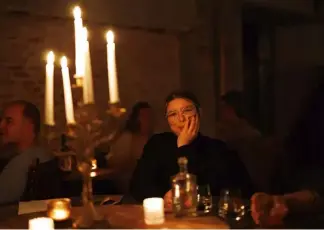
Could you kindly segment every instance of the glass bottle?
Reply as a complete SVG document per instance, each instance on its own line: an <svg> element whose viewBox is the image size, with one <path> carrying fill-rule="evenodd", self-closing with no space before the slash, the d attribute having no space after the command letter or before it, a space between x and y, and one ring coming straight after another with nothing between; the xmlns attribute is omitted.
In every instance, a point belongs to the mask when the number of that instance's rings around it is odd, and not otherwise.
<svg viewBox="0 0 324 230"><path fill-rule="evenodd" d="M180 157L178 160L179 169L179 173L172 177L172 192L173 212L176 217L189 216L196 216L197 202L197 191L196 176L192 174L188 173L187 167L188 161L186 157Z"/></svg>

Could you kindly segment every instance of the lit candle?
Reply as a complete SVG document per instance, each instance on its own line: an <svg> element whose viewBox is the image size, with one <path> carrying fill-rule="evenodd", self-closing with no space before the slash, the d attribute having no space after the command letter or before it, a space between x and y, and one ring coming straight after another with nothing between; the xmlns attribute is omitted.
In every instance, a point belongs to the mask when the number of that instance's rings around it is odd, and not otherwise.
<svg viewBox="0 0 324 230"><path fill-rule="evenodd" d="M29 220L29 230L54 230L54 221L50 218L42 217L40 218L36 218Z"/></svg>
<svg viewBox="0 0 324 230"><path fill-rule="evenodd" d="M112 31L108 31L106 36L107 42L107 60L108 76L109 90L110 102L111 104L118 103L119 101L118 83L117 80L116 60L115 55L115 50L114 35Z"/></svg>
<svg viewBox="0 0 324 230"><path fill-rule="evenodd" d="M93 104L94 102L93 86L92 69L91 64L90 49L88 39L88 33L87 28L84 27L83 30L84 37L85 43L84 42L85 58L85 74L83 86L83 94L84 104Z"/></svg>
<svg viewBox="0 0 324 230"><path fill-rule="evenodd" d="M91 163L92 165L92 170L98 169L97 168L97 160L96 159L92 159Z"/></svg>
<svg viewBox="0 0 324 230"><path fill-rule="evenodd" d="M80 86L82 78L84 77L85 69L84 62L84 44L83 29L82 12L80 6L75 6L73 12L74 18L75 38L75 62L76 72L75 76L77 84Z"/></svg>
<svg viewBox="0 0 324 230"><path fill-rule="evenodd" d="M54 62L55 58L54 53L50 51L47 56L46 72L45 87L45 106L44 104L45 112L45 124L49 126L53 126L55 125L54 116Z"/></svg>
<svg viewBox="0 0 324 230"><path fill-rule="evenodd" d="M57 200L53 200L49 201L47 209L48 216L51 218L56 221L61 221L69 219L71 212L71 206L70 199L55 199Z"/></svg>
<svg viewBox="0 0 324 230"><path fill-rule="evenodd" d="M144 211L144 219L146 224L149 225L156 225L163 224L165 220L164 217L164 202L162 198L146 198L148 199L144 199L143 203Z"/></svg>
<svg viewBox="0 0 324 230"><path fill-rule="evenodd" d="M75 124L74 114L74 110L72 96L70 80L69 71L67 64L67 59L64 55L61 59L61 68L63 80L64 95L65 105L66 118L67 124Z"/></svg>

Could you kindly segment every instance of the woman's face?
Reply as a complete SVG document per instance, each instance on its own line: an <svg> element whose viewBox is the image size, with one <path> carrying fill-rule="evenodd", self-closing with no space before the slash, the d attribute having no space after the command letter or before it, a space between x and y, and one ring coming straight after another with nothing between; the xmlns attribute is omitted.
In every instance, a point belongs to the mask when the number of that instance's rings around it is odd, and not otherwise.
<svg viewBox="0 0 324 230"><path fill-rule="evenodd" d="M167 106L166 117L171 130L178 136L181 132L184 127L185 123L190 117L198 115L197 114L197 110L195 105L189 100L184 99L180 98L176 98L169 102Z"/></svg>

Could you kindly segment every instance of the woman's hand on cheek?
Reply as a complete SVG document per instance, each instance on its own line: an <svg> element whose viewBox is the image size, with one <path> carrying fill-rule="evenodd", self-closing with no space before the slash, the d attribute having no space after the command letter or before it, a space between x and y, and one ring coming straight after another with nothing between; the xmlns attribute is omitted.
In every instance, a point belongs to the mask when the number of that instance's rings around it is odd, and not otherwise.
<svg viewBox="0 0 324 230"><path fill-rule="evenodd" d="M199 118L196 114L196 116L190 117L186 120L185 125L180 134L178 137L177 143L178 147L179 147L190 144L196 137L198 133L199 129Z"/></svg>

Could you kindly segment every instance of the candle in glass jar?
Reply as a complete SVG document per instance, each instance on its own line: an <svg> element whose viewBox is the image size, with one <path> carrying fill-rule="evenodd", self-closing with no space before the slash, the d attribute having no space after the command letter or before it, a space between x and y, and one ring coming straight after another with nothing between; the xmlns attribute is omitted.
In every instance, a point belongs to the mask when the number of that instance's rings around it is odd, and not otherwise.
<svg viewBox="0 0 324 230"><path fill-rule="evenodd" d="M162 198L146 198L148 199L144 199L143 203L144 213L144 219L146 224L149 225L156 225L163 224L165 220L164 215L164 202Z"/></svg>
<svg viewBox="0 0 324 230"><path fill-rule="evenodd" d="M74 111L72 95L71 88L70 80L69 71L67 64L67 59L64 55L61 59L61 68L63 80L64 97L65 105L66 118L67 124L75 124Z"/></svg>
<svg viewBox="0 0 324 230"><path fill-rule="evenodd" d="M109 92L110 102L111 104L118 103L119 101L119 97L118 86L117 77L116 62L115 51L114 34L112 31L108 31L106 36L107 42L107 64L108 74Z"/></svg>
<svg viewBox="0 0 324 230"><path fill-rule="evenodd" d="M56 221L61 221L66 220L70 218L71 210L71 206L70 199L59 199L55 200L51 200L48 204L47 211L49 217Z"/></svg>
<svg viewBox="0 0 324 230"><path fill-rule="evenodd" d="M36 218L29 220L29 230L54 230L54 221L50 218L42 217L40 218Z"/></svg>
<svg viewBox="0 0 324 230"><path fill-rule="evenodd" d="M53 126L55 125L54 116L54 63L55 57L53 51L50 51L47 56L46 72L45 87L45 107L44 105L45 111L45 124L49 126Z"/></svg>

